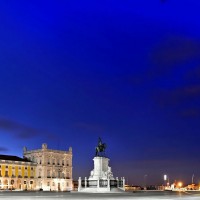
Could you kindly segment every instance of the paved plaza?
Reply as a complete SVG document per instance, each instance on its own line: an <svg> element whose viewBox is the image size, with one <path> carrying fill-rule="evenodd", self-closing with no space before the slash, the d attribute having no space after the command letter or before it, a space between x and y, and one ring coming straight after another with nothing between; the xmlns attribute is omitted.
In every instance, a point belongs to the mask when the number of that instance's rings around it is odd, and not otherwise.
<svg viewBox="0 0 200 200"><path fill-rule="evenodd" d="M37 199L42 200L49 200L58 199L62 200L71 199L101 199L116 199L114 200L130 199L147 200L145 199L156 200L162 199L169 200L181 200L179 199L188 200L199 200L200 198L200 192L163 192L159 191L141 192L127 193L129 192L122 193L98 194L94 194L71 192L21 192L14 191L10 192L0 192L0 199L5 200L11 199L22 200L33 200Z"/></svg>

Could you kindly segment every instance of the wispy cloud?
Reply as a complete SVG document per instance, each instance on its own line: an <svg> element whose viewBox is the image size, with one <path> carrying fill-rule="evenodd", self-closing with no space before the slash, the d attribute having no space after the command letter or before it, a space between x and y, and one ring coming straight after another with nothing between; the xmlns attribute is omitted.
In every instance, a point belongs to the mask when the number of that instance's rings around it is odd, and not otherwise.
<svg viewBox="0 0 200 200"><path fill-rule="evenodd" d="M196 67L192 63L195 61L199 62L200 54L200 41L177 35L178 36L169 36L161 40L149 53L149 66L145 68L145 69L141 67L142 71L135 74L129 75L126 78L130 84L136 85L143 84L149 84L149 82L158 78L166 76L167 78L171 75L178 70L183 70L184 66L190 63L190 68L187 68L187 74L189 71L190 78L193 76L197 78L197 76L200 77L200 71L198 66L195 71L191 73L191 69Z"/></svg>
<svg viewBox="0 0 200 200"><path fill-rule="evenodd" d="M2 147L0 147L0 152L5 152L9 151L9 149L5 147L0 146Z"/></svg>
<svg viewBox="0 0 200 200"><path fill-rule="evenodd" d="M192 86L188 86L180 87L178 88L165 91L162 91L156 94L156 97L159 102L161 106L170 106L168 105L176 106L181 105L181 104L193 101L196 101L197 98L200 98L200 85L190 85Z"/></svg>
<svg viewBox="0 0 200 200"><path fill-rule="evenodd" d="M200 117L200 110L199 109L191 108L192 109L187 109L180 111L179 115L185 118L189 118L187 117L192 118Z"/></svg>
<svg viewBox="0 0 200 200"><path fill-rule="evenodd" d="M36 129L25 125L15 121L9 120L11 119L0 118L0 129L4 131L11 132L9 133L16 135L14 136L20 139L25 139L32 138L39 134L39 131Z"/></svg>
<svg viewBox="0 0 200 200"><path fill-rule="evenodd" d="M173 36L167 38L156 47L152 54L152 62L157 65L158 65L160 69L170 69L171 66L172 68L174 64L183 64L184 62L192 60L197 58L198 59L200 55L200 42L193 39L183 37L179 36Z"/></svg>
<svg viewBox="0 0 200 200"><path fill-rule="evenodd" d="M42 131L40 130L23 124L9 119L1 118L0 119L0 130L5 131L15 136L16 138L21 139L28 139L33 138L40 135L53 135L50 133L46 133L48 132Z"/></svg>

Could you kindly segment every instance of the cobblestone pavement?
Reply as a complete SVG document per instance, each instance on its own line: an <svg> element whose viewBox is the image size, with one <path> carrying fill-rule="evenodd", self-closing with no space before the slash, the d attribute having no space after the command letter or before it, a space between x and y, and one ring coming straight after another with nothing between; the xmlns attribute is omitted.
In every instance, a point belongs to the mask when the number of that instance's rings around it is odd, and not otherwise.
<svg viewBox="0 0 200 200"><path fill-rule="evenodd" d="M20 200L48 200L57 199L64 200L77 199L75 200L82 199L93 199L98 200L98 199L119 200L131 199L136 200L146 200L148 199L153 200L157 200L161 199L166 200L200 200L200 192L165 192L157 191L141 192L127 193L129 192L123 193L101 194L90 194L86 193L68 192L21 192L13 191L11 192L0 192L0 199L5 200L11 199Z"/></svg>

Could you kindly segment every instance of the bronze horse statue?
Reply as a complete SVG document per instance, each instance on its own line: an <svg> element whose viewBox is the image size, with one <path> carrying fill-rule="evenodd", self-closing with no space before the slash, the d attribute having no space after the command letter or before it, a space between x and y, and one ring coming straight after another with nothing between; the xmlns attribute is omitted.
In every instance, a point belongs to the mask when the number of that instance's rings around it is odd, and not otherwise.
<svg viewBox="0 0 200 200"><path fill-rule="evenodd" d="M102 143L102 141L100 137L99 136L98 144L99 145L95 148L96 152L95 156L105 156L105 154L106 144L104 143Z"/></svg>

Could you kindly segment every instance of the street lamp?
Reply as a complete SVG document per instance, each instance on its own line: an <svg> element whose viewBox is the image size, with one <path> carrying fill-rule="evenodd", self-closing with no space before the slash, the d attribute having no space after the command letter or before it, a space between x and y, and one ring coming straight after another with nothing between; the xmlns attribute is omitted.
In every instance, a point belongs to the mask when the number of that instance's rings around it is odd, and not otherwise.
<svg viewBox="0 0 200 200"><path fill-rule="evenodd" d="M144 175L144 189L146 189L146 177L149 175Z"/></svg>
<svg viewBox="0 0 200 200"><path fill-rule="evenodd" d="M182 182L178 182L178 185L179 189L182 187L183 183Z"/></svg>
<svg viewBox="0 0 200 200"><path fill-rule="evenodd" d="M194 173L192 176L192 185L194 182Z"/></svg>
<svg viewBox="0 0 200 200"><path fill-rule="evenodd" d="M167 183L167 175L165 173L164 178L164 189L166 189Z"/></svg>

